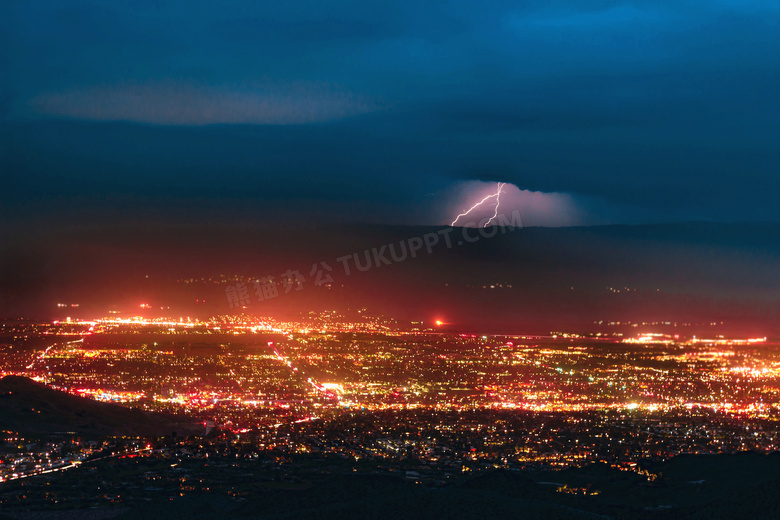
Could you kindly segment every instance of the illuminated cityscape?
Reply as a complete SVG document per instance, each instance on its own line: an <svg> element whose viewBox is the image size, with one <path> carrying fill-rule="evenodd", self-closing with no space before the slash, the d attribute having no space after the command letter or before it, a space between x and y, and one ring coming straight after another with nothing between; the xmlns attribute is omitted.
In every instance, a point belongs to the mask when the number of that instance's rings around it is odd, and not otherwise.
<svg viewBox="0 0 780 520"><path fill-rule="evenodd" d="M134 434L89 435L78 420L70 423L76 431L3 432L0 480L10 483L63 475L57 494L38 487L38 482L0 495L3 507L18 510L27 492L39 503L71 507L131 504L169 496L183 498L211 492L240 501L255 494L237 476L263 460L262 470L250 470L261 487L280 482L288 489L349 470L378 477L384 475L420 485L440 487L495 470L530 472L537 485L562 496L602 495L598 485L556 476L561 471L600 464L653 486L668 481L657 464L685 455L772 453L780 448L780 343L766 338L729 338L717 333L719 323L708 324L714 331L712 340L685 335L687 323L675 328L679 334L655 333L673 323L621 324L636 332L552 332L548 335L483 335L450 331L443 321L407 322L362 310L309 312L293 322L235 314L200 320L185 318L112 318L54 321L7 320L2 323L1 396L7 401L26 387L13 377L23 376L55 390L98 402L111 403L191 422L164 437ZM93 491L79 483L78 498L61 487L86 466L102 473L105 464L121 469L135 485L106 482ZM29 414L42 413L33 407L14 411L29 426ZM226 475L216 479L204 465L221 464Z"/></svg>
<svg viewBox="0 0 780 520"><path fill-rule="evenodd" d="M780 441L780 344L761 338L727 339L672 338L666 334L641 333L634 338L559 333L548 336L495 336L442 332L436 324L406 324L360 310L358 322L334 312L311 313L295 323L228 315L205 321L115 319L45 323L7 320L3 325L2 375L21 375L71 394L157 412L187 415L228 434L246 434L263 446L282 446L292 451L342 453L381 460L402 452L418 453L421 461L483 460L504 466L535 464L568 465L602 461L627 467L644 458L666 458L683 453L714 453L750 450L773 452ZM374 426L347 440L322 434L340 423L364 420L370 416ZM456 450L455 439L467 433L474 451ZM3 478L20 472L14 464L5 466ZM608 440L616 435L624 437L617 448ZM403 417L406 431L398 431L398 416Z"/></svg>

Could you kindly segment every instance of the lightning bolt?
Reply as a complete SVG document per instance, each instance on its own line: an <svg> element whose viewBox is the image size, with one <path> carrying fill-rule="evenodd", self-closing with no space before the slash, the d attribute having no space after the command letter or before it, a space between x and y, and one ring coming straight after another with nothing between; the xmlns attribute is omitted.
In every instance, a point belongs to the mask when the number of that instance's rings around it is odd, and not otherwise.
<svg viewBox="0 0 780 520"><path fill-rule="evenodd" d="M487 227L497 216L500 203L500 195L502 190L505 183L498 182L497 189L496 193L491 194L486 196L480 201L475 204L470 208L464 212L459 214L453 221L450 225L454 227L460 218L466 216L492 198L496 198L496 202L494 214L486 223L484 227Z"/></svg>
<svg viewBox="0 0 780 520"><path fill-rule="evenodd" d="M496 203L495 207L494 214L484 225L484 228L488 227L495 218L497 217L500 204L500 195L503 187L505 183L498 182L498 188L496 194Z"/></svg>

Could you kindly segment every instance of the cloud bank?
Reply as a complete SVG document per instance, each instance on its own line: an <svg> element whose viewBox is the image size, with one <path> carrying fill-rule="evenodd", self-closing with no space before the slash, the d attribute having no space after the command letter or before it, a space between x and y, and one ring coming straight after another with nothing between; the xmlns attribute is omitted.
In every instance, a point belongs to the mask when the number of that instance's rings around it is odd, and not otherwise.
<svg viewBox="0 0 780 520"><path fill-rule="evenodd" d="M147 205L187 205L197 198L230 207L264 207L263 219L322 207L321 215L358 221L444 222L470 198L444 212L441 192L451 185L476 179L504 180L530 192L518 204L535 210L526 220L541 223L668 221L685 219L780 221L780 60L779 3L762 0L695 2L630 0L497 2L333 1L319 5L310 1L201 3L171 1L123 3L88 0L0 1L0 152L5 183L0 195L9 215L40 214L35 203L49 211L53 200L80 209L116 196L131 210L142 200ZM63 195L71 190L86 201L77 203Z"/></svg>

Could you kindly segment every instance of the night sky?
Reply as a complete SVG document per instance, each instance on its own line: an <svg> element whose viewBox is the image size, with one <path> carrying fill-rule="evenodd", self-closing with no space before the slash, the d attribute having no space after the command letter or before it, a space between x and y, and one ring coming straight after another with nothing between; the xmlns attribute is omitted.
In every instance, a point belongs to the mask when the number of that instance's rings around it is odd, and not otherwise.
<svg viewBox="0 0 780 520"><path fill-rule="evenodd" d="M548 226L613 223L780 221L780 7L772 1L644 2L344 2L134 2L126 4L72 1L10 1L0 4L0 129L2 141L2 220L5 228L136 221L337 222L404 224L443 224L500 181L509 183L505 209L521 209L525 224Z"/></svg>

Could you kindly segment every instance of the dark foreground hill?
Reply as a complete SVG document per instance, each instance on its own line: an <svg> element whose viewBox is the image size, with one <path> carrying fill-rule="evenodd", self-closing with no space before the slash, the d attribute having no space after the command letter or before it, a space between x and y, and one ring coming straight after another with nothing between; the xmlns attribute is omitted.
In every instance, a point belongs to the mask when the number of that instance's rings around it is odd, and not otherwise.
<svg viewBox="0 0 780 520"><path fill-rule="evenodd" d="M359 463L336 457L300 456L280 466L274 453L251 459L221 456L213 453L213 457L172 459L168 456L93 460L72 471L8 483L0 488L0 501L14 518L72 518L63 514L99 511L104 519L131 520L151 518L182 519L416 519L427 520L440 519L616 519L635 520L780 519L780 454L743 453L730 455L684 456L647 466L654 479L598 463L562 471L516 471L503 469L482 471L473 476L453 475L446 483L420 482L405 472L357 471Z"/></svg>
<svg viewBox="0 0 780 520"><path fill-rule="evenodd" d="M203 433L203 428L189 419L147 412L110 403L104 403L58 391L21 376L6 376L0 380L0 428L28 434L48 434L58 432L73 432L89 435L125 435L158 436L172 435L175 431L178 435L198 434Z"/></svg>

